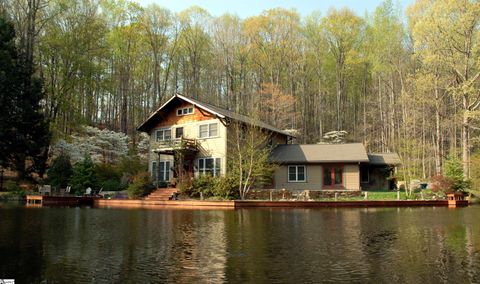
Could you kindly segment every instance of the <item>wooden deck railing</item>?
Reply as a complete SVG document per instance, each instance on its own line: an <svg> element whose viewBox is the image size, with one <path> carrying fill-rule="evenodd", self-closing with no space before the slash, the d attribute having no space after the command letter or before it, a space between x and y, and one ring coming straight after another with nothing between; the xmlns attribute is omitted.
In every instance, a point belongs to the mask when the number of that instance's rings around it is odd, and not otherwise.
<svg viewBox="0 0 480 284"><path fill-rule="evenodd" d="M161 141L158 141L157 144L160 149L165 148L171 148L175 150L198 150L198 144L196 139L186 138L183 137L179 139L173 139Z"/></svg>

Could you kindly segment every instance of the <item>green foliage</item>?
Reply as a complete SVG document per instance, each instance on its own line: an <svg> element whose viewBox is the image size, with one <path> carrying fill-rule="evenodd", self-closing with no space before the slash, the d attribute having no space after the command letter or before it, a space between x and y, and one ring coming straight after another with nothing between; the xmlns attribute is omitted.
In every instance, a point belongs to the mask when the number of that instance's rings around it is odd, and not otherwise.
<svg viewBox="0 0 480 284"><path fill-rule="evenodd" d="M227 176L223 176L221 177L215 178L212 191L213 195L213 196L224 199L238 199L240 198L239 194L237 181L236 178L228 175Z"/></svg>
<svg viewBox="0 0 480 284"><path fill-rule="evenodd" d="M98 185L95 171L95 167L90 157L86 156L83 161L79 162L74 166L71 181L73 191L77 194L83 194L88 187L95 189L99 186Z"/></svg>
<svg viewBox="0 0 480 284"><path fill-rule="evenodd" d="M129 185L127 189L128 191L128 195L130 199L136 199L141 198L150 193L154 188L153 183L152 185L151 177L149 172L140 172L133 178L133 182Z"/></svg>
<svg viewBox="0 0 480 284"><path fill-rule="evenodd" d="M458 158L454 157L449 157L445 162L445 169L444 167L445 176L450 179L453 183L452 186L452 190L455 191L465 191L469 189L470 187L470 182L466 180L464 176L463 167L461 162Z"/></svg>
<svg viewBox="0 0 480 284"><path fill-rule="evenodd" d="M25 59L25 54L20 54L17 50L15 44L13 24L9 22L0 13L0 165L4 167L8 166L17 170L21 179L28 173L37 172L41 177L45 172L46 168L47 150L50 136L47 122L40 108L40 102L43 98L42 83L34 77L33 63Z"/></svg>
<svg viewBox="0 0 480 284"><path fill-rule="evenodd" d="M70 161L70 157L66 154L62 154L54 159L48 171L48 183L54 187L59 188L65 188L69 183L71 177L73 173L73 169Z"/></svg>
<svg viewBox="0 0 480 284"><path fill-rule="evenodd" d="M470 174L471 174L472 188L472 193L473 191L475 195L480 195L480 151L476 151L471 157L471 166L472 166Z"/></svg>
<svg viewBox="0 0 480 284"><path fill-rule="evenodd" d="M99 164L95 166L95 170L97 182L99 187L104 189L102 191L116 191L124 189L126 185L121 183L122 172L119 169L119 168L111 164Z"/></svg>
<svg viewBox="0 0 480 284"><path fill-rule="evenodd" d="M147 159L142 159L138 156L134 155L128 155L130 156L125 156L121 158L119 166L119 172L120 172L129 177L132 177L142 172L147 171L148 168Z"/></svg>
<svg viewBox="0 0 480 284"><path fill-rule="evenodd" d="M191 196L194 197L200 197L200 193L202 193L204 198L210 197L214 195L213 190L216 178L211 176L212 175L201 175L197 178L193 179L192 183L192 187Z"/></svg>
<svg viewBox="0 0 480 284"><path fill-rule="evenodd" d="M192 180L190 185L184 183L180 189L181 193L187 195L191 197L199 198L201 192L204 198L209 198L211 197L221 199L238 199L239 197L238 185L236 177L230 176L214 177L210 175L202 175Z"/></svg>
<svg viewBox="0 0 480 284"><path fill-rule="evenodd" d="M4 189L9 192L11 192L20 191L21 189L18 183L13 180L6 180L3 185Z"/></svg>

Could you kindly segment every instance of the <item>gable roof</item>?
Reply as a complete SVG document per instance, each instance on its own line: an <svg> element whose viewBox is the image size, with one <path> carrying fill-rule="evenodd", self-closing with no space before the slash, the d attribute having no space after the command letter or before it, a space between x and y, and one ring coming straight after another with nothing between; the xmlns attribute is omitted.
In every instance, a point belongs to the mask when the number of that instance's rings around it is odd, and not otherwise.
<svg viewBox="0 0 480 284"><path fill-rule="evenodd" d="M401 163L400 157L399 157L397 153L371 153L367 155L369 159L369 164L376 165L400 165Z"/></svg>
<svg viewBox="0 0 480 284"><path fill-rule="evenodd" d="M369 162L369 160L365 148L362 143L349 143L347 144L290 144L277 146L272 152L270 159L272 162L281 163L335 163L339 162L343 163L350 162Z"/></svg>
<svg viewBox="0 0 480 284"><path fill-rule="evenodd" d="M283 131L273 126L263 122L255 120L251 118L210 104L188 97L179 94L175 94L165 103L161 106L146 119L136 130L147 132L147 128L148 122L152 119L166 106L175 99L179 99L187 102L203 110L212 114L221 119L227 118L247 124L252 125L291 137L295 137L293 135L285 131Z"/></svg>

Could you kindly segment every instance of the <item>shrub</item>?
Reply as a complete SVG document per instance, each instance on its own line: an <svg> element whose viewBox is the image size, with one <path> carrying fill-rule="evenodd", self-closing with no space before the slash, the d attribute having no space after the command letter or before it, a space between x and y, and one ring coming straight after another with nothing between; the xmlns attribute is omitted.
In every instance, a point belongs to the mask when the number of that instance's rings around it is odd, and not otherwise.
<svg viewBox="0 0 480 284"><path fill-rule="evenodd" d="M213 177L209 175L202 175L192 180L186 180L179 183L180 192L185 195L196 198L200 197L201 192L204 198L215 197L225 199L239 199L238 184L236 181L235 177L229 176L217 177Z"/></svg>
<svg viewBox="0 0 480 284"><path fill-rule="evenodd" d="M100 164L95 166L95 170L97 181L99 187L103 188L104 191L116 191L124 189L126 187L121 182L122 174L117 167L113 166L114 165L103 163L105 164Z"/></svg>
<svg viewBox="0 0 480 284"><path fill-rule="evenodd" d="M71 182L73 191L77 194L83 194L88 187L93 189L98 187L94 165L92 161L89 156L86 156L83 161L79 162L74 166L73 170L73 174L71 178Z"/></svg>
<svg viewBox="0 0 480 284"><path fill-rule="evenodd" d="M195 178L192 182L192 191L191 196L194 197L200 197L200 193L202 193L204 198L210 197L214 195L213 190L213 189L215 182L215 178L209 175L202 175L197 178Z"/></svg>
<svg viewBox="0 0 480 284"><path fill-rule="evenodd" d="M9 192L14 192L22 190L18 183L13 180L5 180L3 186L5 190Z"/></svg>
<svg viewBox="0 0 480 284"><path fill-rule="evenodd" d="M236 178L231 176L224 176L222 177L216 178L213 187L213 195L224 199L239 199L240 195L239 197L238 184Z"/></svg>
<svg viewBox="0 0 480 284"><path fill-rule="evenodd" d="M154 188L151 179L149 172L141 172L134 176L133 181L127 188L128 192L128 197L131 199L135 199L143 197L148 194L151 193Z"/></svg>
<svg viewBox="0 0 480 284"><path fill-rule="evenodd" d="M73 169L70 161L70 157L67 154L63 153L61 155L54 159L47 173L48 175L48 183L56 188L66 188L69 183L71 177L73 173Z"/></svg>
<svg viewBox="0 0 480 284"><path fill-rule="evenodd" d="M452 193L454 190L454 182L451 178L443 176L444 175L436 175L431 177L431 188L433 192L437 192Z"/></svg>

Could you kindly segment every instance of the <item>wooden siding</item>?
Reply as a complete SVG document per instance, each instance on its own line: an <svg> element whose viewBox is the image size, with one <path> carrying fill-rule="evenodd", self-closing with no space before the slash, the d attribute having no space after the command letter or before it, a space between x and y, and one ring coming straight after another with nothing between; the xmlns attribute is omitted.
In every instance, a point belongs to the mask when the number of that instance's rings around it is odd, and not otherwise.
<svg viewBox="0 0 480 284"><path fill-rule="evenodd" d="M226 158L226 146L227 129L221 122L219 119L211 119L206 120L207 116L202 116L199 121L189 119L187 120L178 119L178 120L171 119L170 122L177 122L177 124L171 124L159 123L158 127L153 129L150 134L150 143L149 168L151 172L151 163L158 160L158 156L152 151L160 146L156 141L156 131L160 129L172 129L172 139L175 135L175 129L179 127L183 127L183 134L185 138L196 139L199 144L199 149L200 151L196 157L208 157L221 158L221 173L226 174L226 167L227 163ZM216 137L206 138L199 138L199 127L203 124L209 124L211 123L217 123L217 131L218 135ZM168 155L161 155L160 160L171 160L173 165L173 157ZM196 109L193 115L179 116L177 117L191 117L195 115ZM195 166L197 163L198 159L195 159ZM170 176L174 176L172 172ZM183 122L185 123L178 123Z"/></svg>
<svg viewBox="0 0 480 284"><path fill-rule="evenodd" d="M300 190L318 190L322 189L322 176L323 168L321 164L306 164L306 182L288 182L288 165L282 165L277 168L274 174L274 187L275 189ZM356 164L346 164L344 166L343 179L344 189L349 190L360 190L359 166Z"/></svg>
<svg viewBox="0 0 480 284"><path fill-rule="evenodd" d="M175 105L167 114L163 114L162 120L151 130L154 130L159 128L188 123L213 119L215 118L213 115L201 109L194 107L194 112L193 114L177 116L177 109L182 108L188 107L192 107L192 104L185 102L181 102L183 103Z"/></svg>
<svg viewBox="0 0 480 284"><path fill-rule="evenodd" d="M344 183L345 189L350 190L360 190L360 182L359 169L359 165L357 164L349 164L344 166Z"/></svg>

